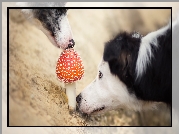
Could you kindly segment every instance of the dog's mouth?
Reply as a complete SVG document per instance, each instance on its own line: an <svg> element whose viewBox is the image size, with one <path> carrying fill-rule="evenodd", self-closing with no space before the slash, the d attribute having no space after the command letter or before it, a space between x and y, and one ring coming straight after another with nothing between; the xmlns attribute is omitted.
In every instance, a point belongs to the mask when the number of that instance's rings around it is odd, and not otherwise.
<svg viewBox="0 0 179 134"><path fill-rule="evenodd" d="M76 107L76 112L77 112L85 116L87 116L94 115L100 113L101 115L106 107L104 106L106 105L103 105L100 107L95 108L92 110L89 109L90 107L89 108L87 107L88 109L81 109L80 105L77 104Z"/></svg>
<svg viewBox="0 0 179 134"><path fill-rule="evenodd" d="M90 113L93 114L101 111L105 109L105 106L102 106L102 107L95 109Z"/></svg>

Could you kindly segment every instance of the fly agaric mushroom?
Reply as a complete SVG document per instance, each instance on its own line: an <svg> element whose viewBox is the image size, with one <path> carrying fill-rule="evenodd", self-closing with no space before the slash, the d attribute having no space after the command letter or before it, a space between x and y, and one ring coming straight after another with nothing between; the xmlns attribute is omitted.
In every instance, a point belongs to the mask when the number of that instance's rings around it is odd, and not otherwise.
<svg viewBox="0 0 179 134"><path fill-rule="evenodd" d="M83 77L84 73L84 66L80 57L78 53L73 49L65 49L61 54L57 62L56 71L57 76L59 79L61 81L65 83L66 90L66 94L68 98L68 103L70 111L71 110L75 110L76 108L76 81L79 80Z"/></svg>

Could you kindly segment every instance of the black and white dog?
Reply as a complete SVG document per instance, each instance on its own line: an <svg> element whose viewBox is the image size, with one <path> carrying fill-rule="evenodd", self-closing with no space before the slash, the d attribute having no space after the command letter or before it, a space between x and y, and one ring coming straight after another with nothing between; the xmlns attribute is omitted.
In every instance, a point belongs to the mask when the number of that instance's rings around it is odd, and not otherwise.
<svg viewBox="0 0 179 134"><path fill-rule="evenodd" d="M171 28L179 30L179 25L178 21L173 23L173 27L172 28L171 23L164 27L156 31L150 33L144 37L141 37L140 34L136 33L129 34L125 32L119 34L113 39L106 43L104 49L103 58L99 65L99 71L98 75L94 81L90 84L78 95L76 99L79 109L82 113L89 114L101 114L107 111L123 107L126 107L130 109L137 110L147 109L152 107L156 107L157 102L163 102L170 106L172 101L172 30ZM176 37L179 35L175 35Z"/></svg>
<svg viewBox="0 0 179 134"><path fill-rule="evenodd" d="M67 9L65 8L56 8L48 9L50 8L45 9L45 8L38 9L32 8L34 9L22 9L22 12L27 15L27 16L38 28L44 32L51 42L54 45L60 48L64 49L72 47L75 45L75 42L74 42L72 33L71 28L68 21L67 14ZM17 2L16 5L20 7L59 7L63 7L67 4L64 2Z"/></svg>

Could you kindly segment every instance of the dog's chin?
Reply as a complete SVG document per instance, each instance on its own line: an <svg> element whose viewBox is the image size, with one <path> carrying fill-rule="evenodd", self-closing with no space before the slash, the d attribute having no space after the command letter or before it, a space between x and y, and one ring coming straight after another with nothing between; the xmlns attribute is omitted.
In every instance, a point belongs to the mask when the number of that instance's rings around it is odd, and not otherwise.
<svg viewBox="0 0 179 134"><path fill-rule="evenodd" d="M91 113L89 114L94 115L98 115L104 113L105 109L105 106L104 106L97 108L93 109Z"/></svg>
<svg viewBox="0 0 179 134"><path fill-rule="evenodd" d="M103 115L106 111L105 106L101 106L103 107L94 108L93 110L86 111L82 109L79 109L79 112L85 115Z"/></svg>
<svg viewBox="0 0 179 134"><path fill-rule="evenodd" d="M91 116L102 115L104 115L106 112L106 110L100 110L102 111L97 111L90 113Z"/></svg>

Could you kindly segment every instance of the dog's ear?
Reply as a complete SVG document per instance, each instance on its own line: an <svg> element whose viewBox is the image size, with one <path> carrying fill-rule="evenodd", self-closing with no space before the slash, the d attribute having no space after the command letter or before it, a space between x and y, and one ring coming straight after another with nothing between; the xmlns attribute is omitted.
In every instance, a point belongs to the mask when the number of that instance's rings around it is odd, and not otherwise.
<svg viewBox="0 0 179 134"><path fill-rule="evenodd" d="M126 51L122 51L120 54L120 55L117 56L113 55L108 56L110 57L105 57L105 59L103 59L109 63L109 65L111 73L121 75L119 76L125 77L130 70L129 69L129 65L131 64L132 58L131 60L131 55L130 53Z"/></svg>
<svg viewBox="0 0 179 134"><path fill-rule="evenodd" d="M119 74L119 72L121 77L121 75L125 76L127 72L127 70L132 60L131 61L131 57L130 50L128 49L124 49L126 48L121 45L123 44L119 45L118 43L114 42L116 40L113 40L112 44L111 41L108 45L108 42L105 47L104 52L103 59L109 63L109 68L110 66L111 73L115 74ZM127 43L129 43L128 41ZM125 45L127 45L126 43Z"/></svg>
<svg viewBox="0 0 179 134"><path fill-rule="evenodd" d="M129 66L129 65L131 62L131 54L130 53L126 51L122 51L119 57L119 63L120 61L122 71L126 71L126 70Z"/></svg>

